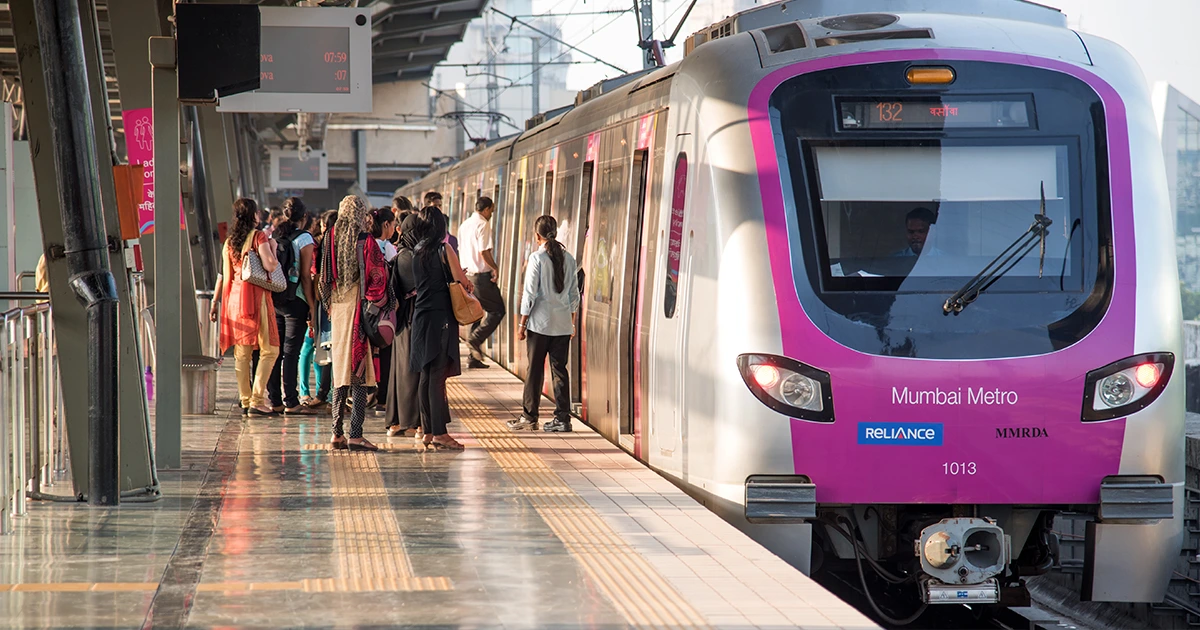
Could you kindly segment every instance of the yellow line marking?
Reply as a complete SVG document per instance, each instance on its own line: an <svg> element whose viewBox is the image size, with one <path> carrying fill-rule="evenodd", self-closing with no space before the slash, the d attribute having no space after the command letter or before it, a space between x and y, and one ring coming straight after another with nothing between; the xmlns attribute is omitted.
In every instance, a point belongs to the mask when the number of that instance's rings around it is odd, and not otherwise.
<svg viewBox="0 0 1200 630"><path fill-rule="evenodd" d="M706 620L635 550L614 531L597 512L536 454L502 425L499 419L464 386L455 380L448 383L452 410L527 498L550 528L629 623L637 627L708 627Z"/></svg>
<svg viewBox="0 0 1200 630"><path fill-rule="evenodd" d="M391 452L401 452L414 450L414 444L412 438L408 438L405 442L382 442L376 443L380 451ZM301 450L310 451L332 451L330 443L307 443L302 445Z"/></svg>

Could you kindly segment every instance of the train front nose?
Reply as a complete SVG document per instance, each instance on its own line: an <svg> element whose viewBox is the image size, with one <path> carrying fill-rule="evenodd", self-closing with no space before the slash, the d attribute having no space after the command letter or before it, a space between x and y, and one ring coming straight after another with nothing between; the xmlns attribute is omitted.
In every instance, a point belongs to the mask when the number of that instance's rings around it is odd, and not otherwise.
<svg viewBox="0 0 1200 630"><path fill-rule="evenodd" d="M993 520L980 518L947 518L924 528L916 541L914 550L920 561L921 569L922 597L926 603L997 603L1000 598L1000 586L996 576L1003 573L1011 555L1011 540Z"/></svg>

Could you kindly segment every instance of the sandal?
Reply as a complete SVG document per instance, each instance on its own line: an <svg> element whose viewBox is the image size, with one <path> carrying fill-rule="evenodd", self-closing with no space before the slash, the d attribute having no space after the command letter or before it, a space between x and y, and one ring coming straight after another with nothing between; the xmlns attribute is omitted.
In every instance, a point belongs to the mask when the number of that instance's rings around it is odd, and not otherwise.
<svg viewBox="0 0 1200 630"><path fill-rule="evenodd" d="M283 414L291 416L301 416L314 415L316 411L310 407L307 407L302 404L293 407L284 409Z"/></svg>
<svg viewBox="0 0 1200 630"><path fill-rule="evenodd" d="M331 441L331 450L345 450L349 447L346 439L344 436L334 436Z"/></svg>
<svg viewBox="0 0 1200 630"><path fill-rule="evenodd" d="M426 443L432 446L436 449L457 450L464 450L465 446L457 441L448 434L443 434L445 435L434 436L431 442Z"/></svg>
<svg viewBox="0 0 1200 630"><path fill-rule="evenodd" d="M317 398L311 398L307 401L302 403L302 406L312 409L316 410L328 406L328 402Z"/></svg>
<svg viewBox="0 0 1200 630"><path fill-rule="evenodd" d="M388 426L387 433L388 437L414 437L416 429L403 429L397 424Z"/></svg>
<svg viewBox="0 0 1200 630"><path fill-rule="evenodd" d="M356 438L357 441L350 440L347 444L349 451L363 451L374 452L379 450L379 446L375 445L363 438Z"/></svg>
<svg viewBox="0 0 1200 630"><path fill-rule="evenodd" d="M276 411L269 407L254 406L249 408L248 413L250 415L263 416L272 417L278 415Z"/></svg>

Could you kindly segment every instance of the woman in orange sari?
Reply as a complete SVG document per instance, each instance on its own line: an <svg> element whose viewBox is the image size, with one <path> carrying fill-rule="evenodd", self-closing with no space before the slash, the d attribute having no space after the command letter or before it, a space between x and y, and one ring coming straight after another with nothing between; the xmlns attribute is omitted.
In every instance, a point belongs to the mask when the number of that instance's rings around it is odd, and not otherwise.
<svg viewBox="0 0 1200 630"><path fill-rule="evenodd" d="M234 223L228 239L222 249L222 273L217 279L210 319L214 321L220 320L220 343L222 354L233 346L239 394L243 415L252 414L266 416L276 415L265 400L269 376L279 352L280 343L271 293L267 290L242 280L242 267L245 257L252 249L257 252L265 269L271 273L278 265L275 242L256 228L257 203L247 198L240 198L234 202ZM260 353L258 367L251 383L251 365L253 352L257 349Z"/></svg>

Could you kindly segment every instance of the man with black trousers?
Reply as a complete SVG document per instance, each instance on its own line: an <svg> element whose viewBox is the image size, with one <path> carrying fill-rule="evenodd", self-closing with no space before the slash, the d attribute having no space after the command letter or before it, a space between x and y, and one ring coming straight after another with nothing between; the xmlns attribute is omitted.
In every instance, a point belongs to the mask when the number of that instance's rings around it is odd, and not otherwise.
<svg viewBox="0 0 1200 630"><path fill-rule="evenodd" d="M506 313L505 303L496 283L498 268L493 255L493 231L490 221L495 209L493 201L487 197L480 197L476 204L474 213L462 223L458 231L459 241L459 258L474 286L474 294L487 314L482 320L473 324L467 341L470 351L469 368L487 368L481 348L483 344L497 328Z"/></svg>

